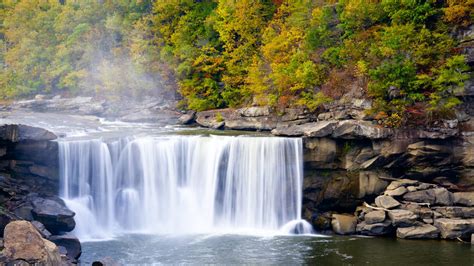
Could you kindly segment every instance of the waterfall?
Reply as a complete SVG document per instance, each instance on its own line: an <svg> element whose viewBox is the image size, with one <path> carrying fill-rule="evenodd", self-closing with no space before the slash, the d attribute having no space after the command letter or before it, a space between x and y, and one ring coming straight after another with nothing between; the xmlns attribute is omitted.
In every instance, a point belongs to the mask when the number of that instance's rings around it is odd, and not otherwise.
<svg viewBox="0 0 474 266"><path fill-rule="evenodd" d="M302 174L302 140L297 138L205 136L161 136L157 137L125 138L116 141L90 140L63 140L59 142L61 194L68 206L76 212L76 228L74 233L81 239L110 237L122 232L165 234L196 233L274 232L282 229L288 232L300 232L299 228L308 228L301 225Z"/></svg>

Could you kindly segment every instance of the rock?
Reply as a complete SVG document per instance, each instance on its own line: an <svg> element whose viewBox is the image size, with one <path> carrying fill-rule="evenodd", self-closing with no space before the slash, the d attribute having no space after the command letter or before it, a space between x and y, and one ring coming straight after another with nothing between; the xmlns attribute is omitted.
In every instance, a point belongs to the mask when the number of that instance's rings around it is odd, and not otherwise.
<svg viewBox="0 0 474 266"><path fill-rule="evenodd" d="M457 192L453 193L453 200L455 204L459 205L470 206L474 206L474 192Z"/></svg>
<svg viewBox="0 0 474 266"><path fill-rule="evenodd" d="M389 190L394 190L397 188L402 186L415 185L419 183L418 181L409 179L399 179L401 180L392 181L386 189Z"/></svg>
<svg viewBox="0 0 474 266"><path fill-rule="evenodd" d="M359 174L359 198L362 198L366 196L377 195L381 193L385 188L388 184L388 183L380 178L378 177L383 174L375 171L361 171Z"/></svg>
<svg viewBox="0 0 474 266"><path fill-rule="evenodd" d="M384 192L384 196L385 195L393 197L396 197L401 196L408 192L407 188L401 186L393 190L387 190Z"/></svg>
<svg viewBox="0 0 474 266"><path fill-rule="evenodd" d="M33 208L29 203L25 203L18 206L18 207L14 209L13 213L21 219L31 221L33 220L33 217L32 212Z"/></svg>
<svg viewBox="0 0 474 266"><path fill-rule="evenodd" d="M42 223L51 233L56 234L63 232L68 232L73 230L75 226L75 222L73 218L75 213L70 210L62 204L56 201L49 199L37 198L33 200L33 205L34 209L32 210L33 216L36 220Z"/></svg>
<svg viewBox="0 0 474 266"><path fill-rule="evenodd" d="M347 120L339 122L333 132L332 137L336 138L349 139L361 139L365 138L370 139L382 139L390 137L393 133L391 129L383 128L373 124L369 121Z"/></svg>
<svg viewBox="0 0 474 266"><path fill-rule="evenodd" d="M53 140L57 138L53 133L44 129L40 128L23 125L2 125L0 128L0 140L15 142L26 141L24 140L33 141L44 141Z"/></svg>
<svg viewBox="0 0 474 266"><path fill-rule="evenodd" d="M415 214L420 218L423 219L431 219L434 217L434 213L430 208L413 203L407 203L409 204L404 204L399 208L411 211Z"/></svg>
<svg viewBox="0 0 474 266"><path fill-rule="evenodd" d="M436 202L435 192L432 190L422 190L424 191L419 191L409 192L403 195L403 199L407 201L422 203L426 203L433 204Z"/></svg>
<svg viewBox="0 0 474 266"><path fill-rule="evenodd" d="M80 241L74 236L70 235L54 235L49 238L49 240L59 246L65 247L67 251L67 256L71 259L78 259L80 256L82 252Z"/></svg>
<svg viewBox="0 0 474 266"><path fill-rule="evenodd" d="M463 238L474 233L474 219L457 219L441 218L435 220L434 225L439 229L441 233L441 237L445 239L454 239L459 237Z"/></svg>
<svg viewBox="0 0 474 266"><path fill-rule="evenodd" d="M303 154L305 162L310 162L313 167L331 167L336 157L337 150L337 146L336 141L328 138L306 138L303 140L304 144L304 154Z"/></svg>
<svg viewBox="0 0 474 266"><path fill-rule="evenodd" d="M15 221L8 224L5 229L4 238L4 242L5 248L4 253L7 258L11 260L23 260L32 264L55 265L61 265L62 261L57 246L53 243L41 237L40 233L36 229L32 224L26 221Z"/></svg>
<svg viewBox="0 0 474 266"><path fill-rule="evenodd" d="M407 210L397 209L396 210L392 210L388 211L388 215L392 223L395 227L408 227L414 225L418 217L412 212Z"/></svg>
<svg viewBox="0 0 474 266"><path fill-rule="evenodd" d="M265 107L251 107L238 109L237 111L241 116L246 117L255 117L266 116L270 115L270 110L268 106L263 106Z"/></svg>
<svg viewBox="0 0 474 266"><path fill-rule="evenodd" d="M378 196L375 200L375 204L379 207L385 208L386 209L390 209L395 208L401 205L398 201L389 196L387 196L381 195L383 196Z"/></svg>
<svg viewBox="0 0 474 266"><path fill-rule="evenodd" d="M344 235L347 234L352 234L356 232L356 230L357 220L355 216L351 215L333 214L331 223L333 231L338 234Z"/></svg>
<svg viewBox="0 0 474 266"><path fill-rule="evenodd" d="M433 189L435 196L435 204L441 205L448 206L453 204L453 196L451 192L450 192L445 188L436 188L434 189Z"/></svg>
<svg viewBox="0 0 474 266"><path fill-rule="evenodd" d="M384 221L386 216L385 211L381 210L376 210L378 211L372 211L366 214L365 213L364 220L367 224L371 224L380 223Z"/></svg>
<svg viewBox="0 0 474 266"><path fill-rule="evenodd" d="M194 121L196 113L195 111L190 111L185 114L179 117L178 122L181 124L185 125L192 124Z"/></svg>
<svg viewBox="0 0 474 266"><path fill-rule="evenodd" d="M56 180L58 179L58 175L57 170L51 167L48 167L35 164L31 166L30 165L29 170L30 172L35 175L51 179Z"/></svg>
<svg viewBox="0 0 474 266"><path fill-rule="evenodd" d="M217 129L220 129L224 127L225 123L222 119L222 115L220 112L216 112L211 110L211 111L198 112L196 115L196 119L195 119L198 124L205 127Z"/></svg>
<svg viewBox="0 0 474 266"><path fill-rule="evenodd" d="M328 136L332 134L334 129L338 122L336 121L318 121L320 122L306 123L299 125L284 126L280 126L271 131L273 135L282 136L304 136L314 138L318 137L319 138Z"/></svg>
<svg viewBox="0 0 474 266"><path fill-rule="evenodd" d="M358 224L357 223L356 231L362 235L379 236L391 234L393 230L392 224L390 220L386 220L382 223L368 224L365 221Z"/></svg>
<svg viewBox="0 0 474 266"><path fill-rule="evenodd" d="M32 221L33 226L35 227L42 236L44 238L49 239L47 238L51 237L51 233L47 230L43 224L37 221Z"/></svg>
<svg viewBox="0 0 474 266"><path fill-rule="evenodd" d="M406 227L402 228L402 227L398 228L396 233L398 238L415 239L433 239L438 238L439 234L439 230L435 226L428 224L424 224L426 225L418 226Z"/></svg>
<svg viewBox="0 0 474 266"><path fill-rule="evenodd" d="M433 209L437 212L442 213L443 217L450 218L474 218L474 207L465 207L453 206L449 206L447 207L436 207Z"/></svg>

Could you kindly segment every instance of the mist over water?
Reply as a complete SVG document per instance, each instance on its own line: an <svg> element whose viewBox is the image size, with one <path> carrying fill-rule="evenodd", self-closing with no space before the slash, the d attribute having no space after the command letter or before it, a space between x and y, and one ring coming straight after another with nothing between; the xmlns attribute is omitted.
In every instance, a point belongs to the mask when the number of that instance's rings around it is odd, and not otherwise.
<svg viewBox="0 0 474 266"><path fill-rule="evenodd" d="M124 138L116 141L106 142L99 140L60 140L61 194L70 208L76 212L77 227L74 232L81 240L110 238L125 233L166 234L237 233L249 234L311 233L311 226L301 220L302 180L302 139L265 137L185 136L166 136L158 137Z"/></svg>

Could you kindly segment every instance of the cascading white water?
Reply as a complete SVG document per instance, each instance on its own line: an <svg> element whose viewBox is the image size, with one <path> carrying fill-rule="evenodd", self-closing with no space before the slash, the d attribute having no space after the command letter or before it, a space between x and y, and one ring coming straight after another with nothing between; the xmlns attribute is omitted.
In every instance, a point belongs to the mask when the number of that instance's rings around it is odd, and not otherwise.
<svg viewBox="0 0 474 266"><path fill-rule="evenodd" d="M59 141L60 154L61 194L70 208L76 212L76 235L82 239L110 237L119 232L133 232L166 234L189 233L277 231L282 228L287 232L309 233L310 229L300 219L302 184L302 139L265 137L179 136L127 138L111 142L99 140Z"/></svg>

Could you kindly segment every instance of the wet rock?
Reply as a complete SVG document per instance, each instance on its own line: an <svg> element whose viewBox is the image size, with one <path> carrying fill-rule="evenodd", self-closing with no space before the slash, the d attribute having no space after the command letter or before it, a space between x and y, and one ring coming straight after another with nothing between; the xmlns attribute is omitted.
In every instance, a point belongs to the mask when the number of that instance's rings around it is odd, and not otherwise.
<svg viewBox="0 0 474 266"><path fill-rule="evenodd" d="M71 235L54 235L49 238L49 240L56 244L57 246L61 246L66 248L67 252L67 256L71 259L78 259L80 256L82 252L80 241L75 237Z"/></svg>
<svg viewBox="0 0 474 266"><path fill-rule="evenodd" d="M459 205L470 206L474 206L474 192L455 192L457 193L453 193L453 199L455 204Z"/></svg>
<svg viewBox="0 0 474 266"><path fill-rule="evenodd" d="M356 230L357 220L355 216L351 215L333 214L331 223L333 231L338 234L344 235L347 234L351 234L355 233Z"/></svg>
<svg viewBox="0 0 474 266"><path fill-rule="evenodd" d="M410 192L406 193L403 197L404 200L413 202L424 203L434 204L436 202L436 198L435 193L433 190L424 190L422 191L418 191Z"/></svg>
<svg viewBox="0 0 474 266"><path fill-rule="evenodd" d="M454 239L459 237L463 238L474 233L474 219L457 219L441 218L435 220L434 225L439 229L441 233L441 237L445 239Z"/></svg>
<svg viewBox="0 0 474 266"><path fill-rule="evenodd" d="M378 236L387 235L392 233L394 229L390 220L386 220L382 223L368 224L365 221L358 224L357 223L356 231L361 234L363 235Z"/></svg>
<svg viewBox="0 0 474 266"><path fill-rule="evenodd" d="M33 205L34 209L32 210L33 216L36 220L42 223L51 233L56 234L63 232L68 232L74 230L75 224L74 218L75 213L68 209L65 205L58 202L50 199L37 198L33 200Z"/></svg>
<svg viewBox="0 0 474 266"><path fill-rule="evenodd" d="M439 234L439 229L434 226L428 224L424 224L426 225L398 228L396 233L398 238L415 239L433 239L438 238Z"/></svg>
<svg viewBox="0 0 474 266"><path fill-rule="evenodd" d="M4 238L4 243L5 247L4 254L10 260L22 260L32 264L51 265L61 265L62 261L57 246L53 243L41 237L40 233L36 229L32 224L26 221L15 221L8 224L5 229Z"/></svg>
<svg viewBox="0 0 474 266"><path fill-rule="evenodd" d="M384 192L384 196L385 195L393 197L396 197L401 196L408 192L407 188L406 188L402 186L392 190L387 190Z"/></svg>
<svg viewBox="0 0 474 266"><path fill-rule="evenodd" d="M398 201L393 198L389 196L385 196L381 195L383 196L378 196L375 200L375 204L379 207L385 208L386 209L390 209L395 208L401 205Z"/></svg>
<svg viewBox="0 0 474 266"><path fill-rule="evenodd" d="M196 113L195 111L190 111L185 114L179 117L178 122L181 124L185 125L192 124L194 121Z"/></svg>
<svg viewBox="0 0 474 266"><path fill-rule="evenodd" d="M364 221L368 224L373 224L380 223L384 221L386 216L385 211L381 210L376 210L378 211L372 211L364 215Z"/></svg>
<svg viewBox="0 0 474 266"><path fill-rule="evenodd" d="M407 210L397 209L396 210L392 210L388 211L388 215L392 223L395 227L407 227L412 226L415 224L418 217L412 212Z"/></svg>

